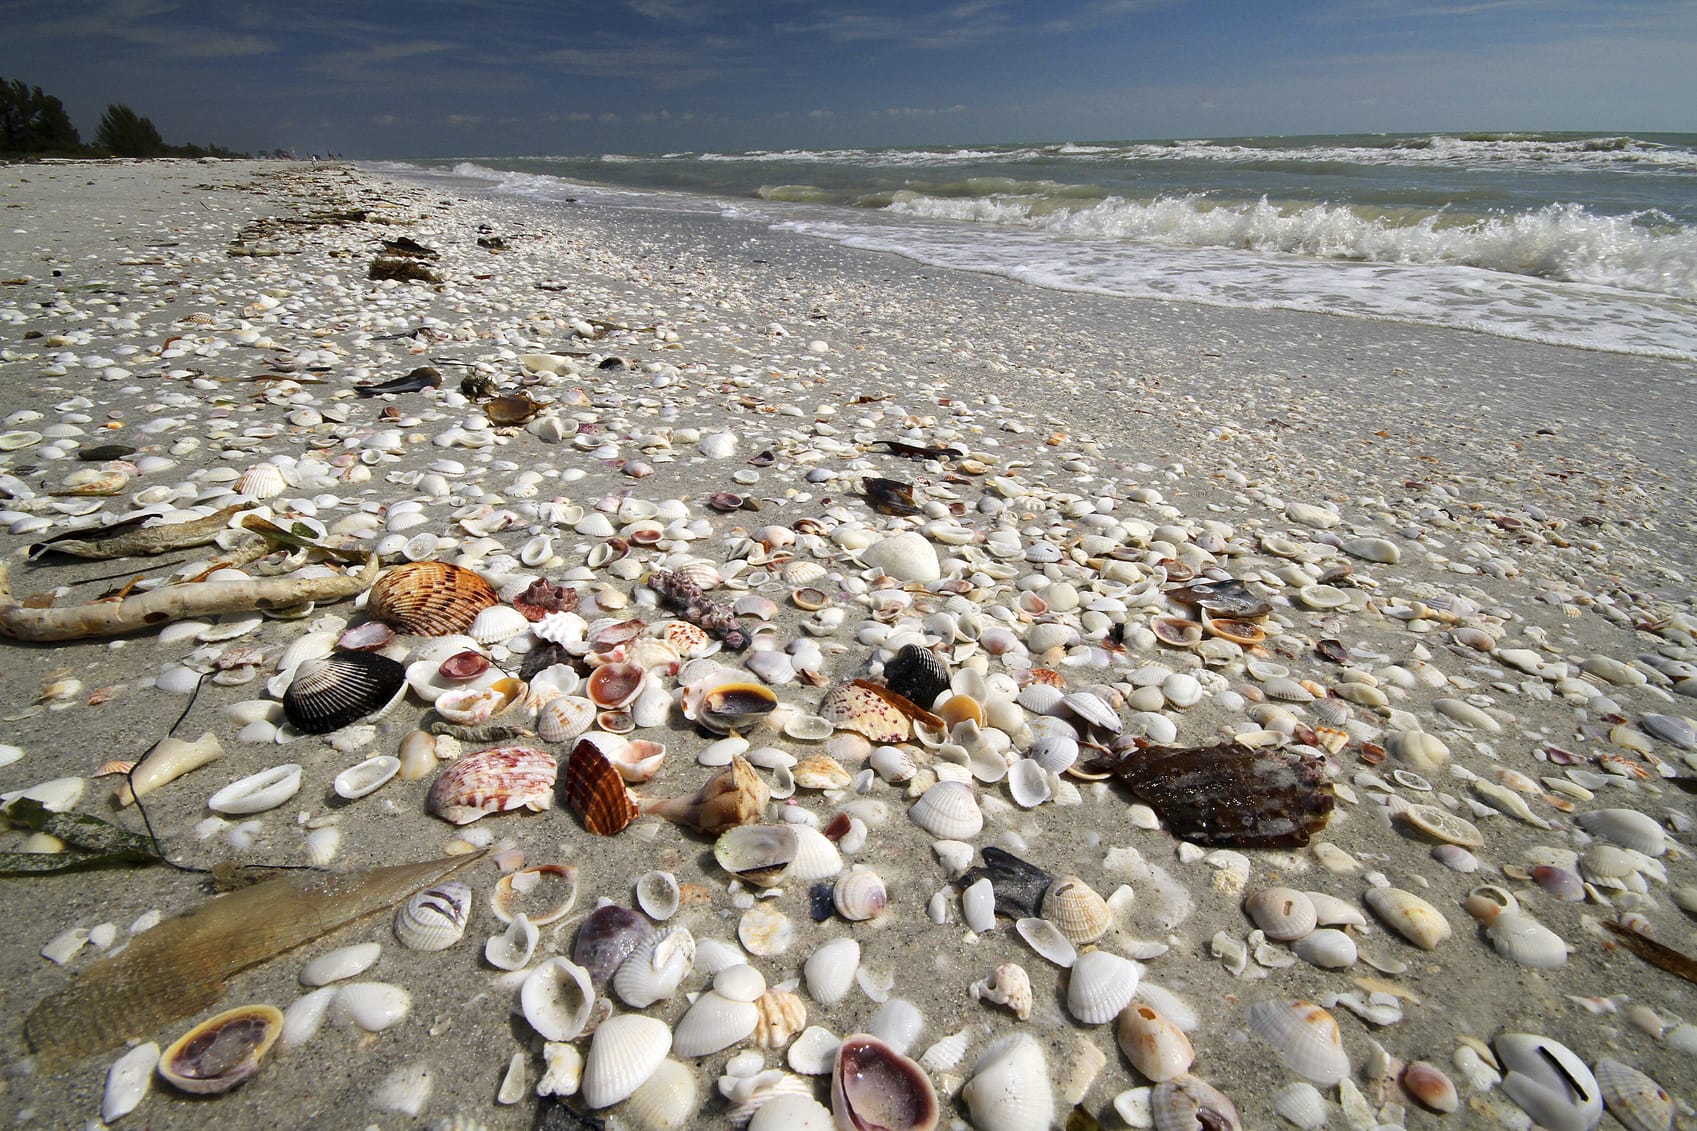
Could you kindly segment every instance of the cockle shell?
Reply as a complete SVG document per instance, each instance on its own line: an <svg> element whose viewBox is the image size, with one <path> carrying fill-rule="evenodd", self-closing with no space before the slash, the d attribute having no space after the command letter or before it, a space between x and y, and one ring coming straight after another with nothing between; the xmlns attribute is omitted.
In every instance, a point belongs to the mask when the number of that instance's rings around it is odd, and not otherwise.
<svg viewBox="0 0 1697 1131"><path fill-rule="evenodd" d="M1146 1078L1157 1083L1175 1078L1188 1071L1194 1060L1194 1051L1187 1037L1178 1025L1151 1006L1141 1003L1132 1003L1119 1014L1116 1029L1117 1042L1133 1067Z"/></svg>
<svg viewBox="0 0 1697 1131"><path fill-rule="evenodd" d="M590 699L581 696L565 694L553 696L544 702L538 710L536 726L538 736L546 742L560 744L573 742L593 725L597 713L596 706Z"/></svg>
<svg viewBox="0 0 1697 1131"><path fill-rule="evenodd" d="M1642 1072L1616 1059L1605 1057L1598 1060L1593 1071L1608 1111L1630 1131L1668 1131L1673 1125L1676 1107L1668 1091Z"/></svg>
<svg viewBox="0 0 1697 1131"><path fill-rule="evenodd" d="M367 598L366 611L372 617L394 625L399 631L415 635L440 636L466 631L481 611L499 603L497 591L475 571L439 561L422 561L399 565L385 572L372 587Z"/></svg>
<svg viewBox="0 0 1697 1131"><path fill-rule="evenodd" d="M1254 1003L1246 1009L1250 1029L1274 1047L1286 1068L1322 1087L1329 1087L1348 1077L1350 1070L1349 1058L1344 1050L1336 1021L1325 1009L1309 1001L1281 999Z"/></svg>
<svg viewBox="0 0 1697 1131"><path fill-rule="evenodd" d="M937 1125L940 1113L936 1092L923 1068L869 1034L855 1034L845 1037L839 1045L832 1071L832 1110L839 1128L891 1131L929 1131ZM1030 1128L1047 1126L1046 1122L1027 1124Z"/></svg>
<svg viewBox="0 0 1697 1131"><path fill-rule="evenodd" d="M1016 1032L993 1042L980 1056L961 1094L971 1116L973 1126L980 1131L1028 1131L1032 1128L1051 1127L1054 1121L1055 1105L1046 1059L1036 1039L1028 1033Z"/></svg>
<svg viewBox="0 0 1697 1131"><path fill-rule="evenodd" d="M610 1018L595 1029L584 1068L581 1095L584 1102L591 1109L604 1108L627 1098L653 1074L670 1053L673 1038L671 1028L658 1019L638 1014L621 1014Z"/></svg>
<svg viewBox="0 0 1697 1131"><path fill-rule="evenodd" d="M394 923L394 933L402 945L414 950L431 951L446 949L463 937L471 913L472 893L470 886L460 881L450 881L421 890L404 901L397 910Z"/></svg>
<svg viewBox="0 0 1697 1131"><path fill-rule="evenodd" d="M653 1073L626 1101L623 1111L634 1126L642 1131L685 1131L699 1115L701 1103L698 1093L697 1072L676 1060L667 1058Z"/></svg>
<svg viewBox="0 0 1697 1131"><path fill-rule="evenodd" d="M838 913L850 921L862 921L877 918L885 912L888 902L884 881L877 873L863 865L857 865L838 879L833 889L833 903Z"/></svg>
<svg viewBox="0 0 1697 1131"><path fill-rule="evenodd" d="M428 801L429 812L455 824L467 824L489 814L523 808L539 812L552 807L557 768L554 758L545 752L522 746L492 748L465 756L444 769L432 785Z"/></svg>
<svg viewBox="0 0 1697 1131"><path fill-rule="evenodd" d="M840 1001L854 984L860 960L860 944L853 938L839 937L816 947L805 962L803 973L809 995L822 1006L831 1006Z"/></svg>
<svg viewBox="0 0 1697 1131"><path fill-rule="evenodd" d="M296 668L283 697L284 712L289 722L302 732L310 734L328 733L388 707L405 688L405 667L398 662L375 652L340 652L328 656L303 660Z"/></svg>
<svg viewBox="0 0 1697 1131"><path fill-rule="evenodd" d="M510 605L497 604L484 609L477 614L465 631L474 640L483 645L502 644L529 630L531 622L520 610Z"/></svg>
<svg viewBox="0 0 1697 1131"><path fill-rule="evenodd" d="M257 1072L263 1058L282 1032L283 1014L270 1005L248 1005L225 1011L197 1025L167 1048L160 1056L158 1070L161 1076L180 1090L199 1095L221 1094L239 1085Z"/></svg>
<svg viewBox="0 0 1697 1131"><path fill-rule="evenodd" d="M1311 900L1303 893L1287 887L1272 887L1259 890L1244 901L1244 909L1268 938L1280 941L1291 941L1302 938L1314 929L1317 923L1317 913Z"/></svg>
<svg viewBox="0 0 1697 1131"><path fill-rule="evenodd" d="M673 1049L680 1057L693 1058L718 1052L753 1035L760 1013L752 1001L736 1001L712 989L699 996L679 1021L673 1033Z"/></svg>
<svg viewBox="0 0 1697 1131"><path fill-rule="evenodd" d="M926 790L909 810L910 819L933 837L946 840L968 840L977 836L983 829L983 817L970 786L958 781L941 781Z"/></svg>
<svg viewBox="0 0 1697 1131"><path fill-rule="evenodd" d="M1136 962L1108 951L1092 950L1078 956L1070 970L1068 978L1067 1003L1068 1011L1079 1021L1088 1025L1104 1024L1118 1016L1131 1002L1144 969Z"/></svg>
<svg viewBox="0 0 1697 1131"><path fill-rule="evenodd" d="M1104 899L1077 876L1064 876L1054 881L1045 892L1041 906L1041 916L1052 923L1068 941L1078 946L1096 942L1112 924L1113 916Z"/></svg>
<svg viewBox="0 0 1697 1131"><path fill-rule="evenodd" d="M614 904L606 904L591 912L579 929L572 950L573 960L591 972L592 980L597 987L605 987L613 977L620 965L655 933L654 928L640 913Z"/></svg>

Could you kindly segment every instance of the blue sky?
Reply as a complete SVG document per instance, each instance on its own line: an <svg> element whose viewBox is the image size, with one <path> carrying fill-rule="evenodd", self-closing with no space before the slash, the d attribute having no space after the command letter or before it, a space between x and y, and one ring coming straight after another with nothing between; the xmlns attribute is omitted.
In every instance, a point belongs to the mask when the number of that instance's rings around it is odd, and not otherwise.
<svg viewBox="0 0 1697 1131"><path fill-rule="evenodd" d="M413 0L260 2L256 0L0 0L0 76L39 85L61 98L88 139L106 103L123 102L153 119L168 140L377 157L975 143L1345 132L1552 129L1649 132L1697 129L1697 3L1692 0L916 0L598 0Z"/></svg>

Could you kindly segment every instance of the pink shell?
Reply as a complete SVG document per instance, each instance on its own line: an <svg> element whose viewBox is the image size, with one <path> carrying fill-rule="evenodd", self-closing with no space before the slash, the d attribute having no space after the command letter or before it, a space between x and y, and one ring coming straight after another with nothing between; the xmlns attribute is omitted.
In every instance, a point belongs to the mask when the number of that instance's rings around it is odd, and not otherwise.
<svg viewBox="0 0 1697 1131"><path fill-rule="evenodd" d="M474 679L489 668L490 662L488 658L475 650L466 650L454 654L443 661L439 667L439 674L445 679L456 681Z"/></svg>
<svg viewBox="0 0 1697 1131"><path fill-rule="evenodd" d="M430 790L428 808L431 813L456 825L468 824L488 814L521 808L542 811L552 807L557 767L554 757L542 751L522 746L494 747L466 756L452 763L437 777Z"/></svg>
<svg viewBox="0 0 1697 1131"><path fill-rule="evenodd" d="M631 702L643 688L646 674L641 667L630 663L609 663L596 668L589 677L587 683L587 696L603 709L614 709L622 707Z"/></svg>
<svg viewBox="0 0 1697 1131"><path fill-rule="evenodd" d="M337 642L337 648L352 651L368 651L383 648L392 640L395 634L390 626L380 621L368 621L343 631Z"/></svg>

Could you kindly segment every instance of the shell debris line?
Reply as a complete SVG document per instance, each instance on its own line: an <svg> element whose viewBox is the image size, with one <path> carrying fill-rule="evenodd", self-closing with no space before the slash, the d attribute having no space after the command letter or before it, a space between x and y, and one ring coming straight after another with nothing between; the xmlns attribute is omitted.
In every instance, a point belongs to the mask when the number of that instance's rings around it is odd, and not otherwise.
<svg viewBox="0 0 1697 1131"><path fill-rule="evenodd" d="M130 173L154 187L120 218L92 206L117 171L6 169L11 284L0 291L0 521L8 578L0 795L140 826L119 768L157 747L139 800L172 860L353 870L488 851L458 873L284 956L232 973L220 999L152 1033L115 1018L112 1033L139 1043L0 1079L22 1125L273 1126L335 1117L345 1125L515 1128L541 1126L1042 1128L1083 1112L1103 1127L1497 1127L1697 1127L1697 987L1618 941L1624 930L1690 956L1697 896L1691 784L1697 777L1697 612L1656 474L1627 450L1553 431L1502 442L1462 414L1361 425L1348 398L1268 377L1254 396L1206 392L1211 360L1150 344L1139 376L1041 309L971 331L934 325L930 288L1006 297L998 280L941 280L781 233L749 233L819 268L766 280L720 221L471 196L341 166L167 163ZM24 1067L56 1019L39 1008L205 895L195 876L156 869L0 877L10 915L0 1060ZM100 255L66 255L51 225L73 214L102 240ZM12 853L64 848L21 827L0 833Z"/></svg>

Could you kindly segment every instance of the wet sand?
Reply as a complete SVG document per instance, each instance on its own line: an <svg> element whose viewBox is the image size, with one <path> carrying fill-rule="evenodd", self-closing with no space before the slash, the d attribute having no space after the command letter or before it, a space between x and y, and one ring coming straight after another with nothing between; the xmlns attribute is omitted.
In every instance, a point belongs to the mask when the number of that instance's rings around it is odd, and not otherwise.
<svg viewBox="0 0 1697 1131"><path fill-rule="evenodd" d="M1218 565L1238 576L1289 564L1266 547L1294 540L1323 568L1347 563L1360 607L1322 614L1278 588L1269 660L1336 690L1340 671L1300 642L1336 637L1453 756L1431 783L1485 834L1478 873L1451 872L1386 811L1385 797L1431 800L1359 758L1388 720L1358 705L1352 743L1334 758L1347 795L1320 839L1353 855L1356 868L1332 872L1309 851L1251 852L1247 885L1159 831L1133 827L1119 787L1079 782L1075 803L996 807L975 845L1003 844L1055 875L1076 873L1105 895L1128 883L1137 896L1103 949L1168 946L1144 975L1197 1009L1195 1073L1237 1100L1247 1127L1279 1126L1270 1097L1296 1077L1246 1028L1246 1003L1397 986L1403 1017L1380 1028L1334 1006L1360 1089L1375 1094L1369 1044L1452 1071L1464 1111L1444 1118L1407 1106L1407 1126L1486 1125L1515 1110L1499 1090L1477 1092L1452 1068L1459 1037L1528 1031L1637 1065L1685 1100L1697 1075L1678 1023L1697 1014L1692 987L1605 943L1596 924L1634 906L1661 940L1692 950L1690 923L1669 892L1697 881L1684 848L1692 805L1678 790L1617 774L1574 808L1635 807L1661 820L1675 842L1640 900L1562 903L1501 870L1529 868L1535 847L1581 848L1584 839L1541 793L1527 801L1551 829L1469 811L1469 774L1559 775L1537 752L1561 748L1689 771L1672 743L1648 741L1649 758L1620 747L1584 696L1457 644L1443 620L1398 613L1447 593L1478 606L1464 621L1557 663L1652 654L1692 662L1693 366L1392 324L1058 294L697 215L495 201L333 168L237 163L75 164L5 167L0 377L10 429L44 436L6 455L8 526L52 509L78 460L42 458L52 424L74 422L63 451L117 440L150 454L202 440L106 503L107 515L148 485L191 484L176 504L217 503L218 475L283 452L323 471L386 428L377 415L392 403L403 439L354 480L282 495L317 500L323 522L414 496L408 477L444 457L464 463L457 504L514 505L519 475L538 470L540 497L680 499L712 528L688 552L726 562L754 526L850 516L882 529L855 489L862 472L916 482L921 497L965 503L961 527L1017 529L1025 545L1073 546L1090 513L1222 539ZM400 948L383 913L235 978L224 1002L291 1002L304 960L349 942L385 944L369 975L411 993L407 1019L378 1035L331 1026L220 1100L188 1100L160 1085L123 1126L412 1126L369 1104L376 1082L409 1065L434 1073L425 1119L460 1115L495 1128L532 1126L536 1100L500 1107L494 1097L515 1051L534 1086L541 1046L480 950L498 925L480 903L496 872L480 863L478 911L460 945L434 955ZM886 877L891 909L872 923L808 922L805 892L778 897L798 936L785 953L754 960L772 985L790 981L820 941L857 937L874 991L913 1002L926 1022L910 1053L965 1029L971 1044L958 1068L933 1073L951 1118L968 1116L952 1096L991 1037L1022 1028L1040 1040L1058 1086L1086 1042L1105 1058L1083 1101L1111 1127L1113 1096L1138 1084L1111 1031L1067 1018L1064 977L1002 924L971 937L952 897L945 925L925 913L950 877L906 812L905 789L875 781L862 801L883 804L859 857ZM336 817L343 869L436 857L457 834L423 809L428 781L394 782L354 804L330 800L333 775L371 753L391 753L426 712L411 700L384 717L367 748L239 743L222 706L263 696L268 666L253 684L205 687L175 734L219 733L228 755L153 795L147 811L173 860L301 864L302 820ZM189 701L150 684L201 645L144 634L113 642L3 646L0 737L23 755L0 769L0 791L91 772L105 757L134 757L173 726ZM4 1106L26 1127L94 1121L111 1052L44 1076L25 1057L21 1016L96 958L87 948L60 968L38 952L64 930L183 911L205 899L203 876L154 867L0 879L12 926L0 958ZM1241 896L1277 882L1354 902L1379 875L1437 905L1455 932L1433 952L1416 951L1369 918L1360 949L1401 973L1258 965L1236 978L1209 951L1216 932L1246 938ZM635 877L662 867L698 892L679 917L698 938L735 939L741 912L703 838L650 819L604 841L558 810L487 817L471 829L580 869L578 909L538 950L569 952L573 929L599 896L628 904ZM527 386L571 422L563 444L521 430L480 449L431 442L478 412L452 391L469 372L518 388L522 355L583 352L573 373ZM1503 883L1570 946L1565 967L1533 971L1498 956L1459 903L1480 882ZM247 849L196 831L216 788L284 760L305 764L302 793L262 818ZM1193 654L1136 644L1029 659L1083 685L1143 686L1149 666L1203 673ZM857 631L872 602L827 543L845 625L819 640L829 681L866 673L876 651ZM162 567L128 561L25 566L26 526L0 539L15 594ZM440 251L441 286L366 282L377 239L405 235ZM710 774L694 757L711 739L673 715L667 766L644 793L687 794ZM1038 999L1029 1022L974 1000L968 987L1008 960L1030 970ZM1645 686L1603 687L1627 720L1694 714L1674 680L1648 667ZM1249 728L1248 707L1211 694L1195 707L1163 710L1187 745ZM1333 535L1383 537L1399 549L1395 564L1334 554L1287 503L1334 508ZM961 445L987 466L979 477L872 452L872 439ZM347 390L432 363L444 391L363 401ZM297 620L267 620L245 639L275 656L323 614L358 620L348 601ZM879 1006L862 988L807 1021L843 1035L868 1025ZM721 460L656 442L668 430L735 431L737 454ZM1484 696L1504 732L1469 731L1436 712L1436 699ZM714 1087L730 1052L697 1059L704 1127L728 1122ZM655 472L637 479L570 438L579 426ZM807 636L775 576L754 587L778 603L777 641ZM716 515L706 496L733 488L761 500L761 511ZM1089 588L1100 565L1067 558L1051 575ZM1444 687L1396 684L1418 658L1447 677ZM559 535L557 578L597 539ZM1214 666L1221 691L1254 686L1241 661ZM90 782L77 809L110 817L107 784ZM802 790L794 802L826 819L845 801ZM442 500L423 530L465 538ZM792 682L777 697L812 710L822 692ZM291 422L305 408L345 410L346 421ZM681 997L645 1011L674 1025L688 1004ZM251 225L331 211L365 219ZM748 457L769 449L778 457L745 486ZM1012 602L1005 581L975 597L985 608ZM93 598L106 583L74 585L59 604ZM495 536L515 553L532 533L521 526ZM918 595L921 614L947 607L942 595ZM201 348L166 358L179 335ZM596 578L632 595L634 578ZM1015 558L1016 579L1045 567ZM1127 846L1161 873L1134 869Z"/></svg>

